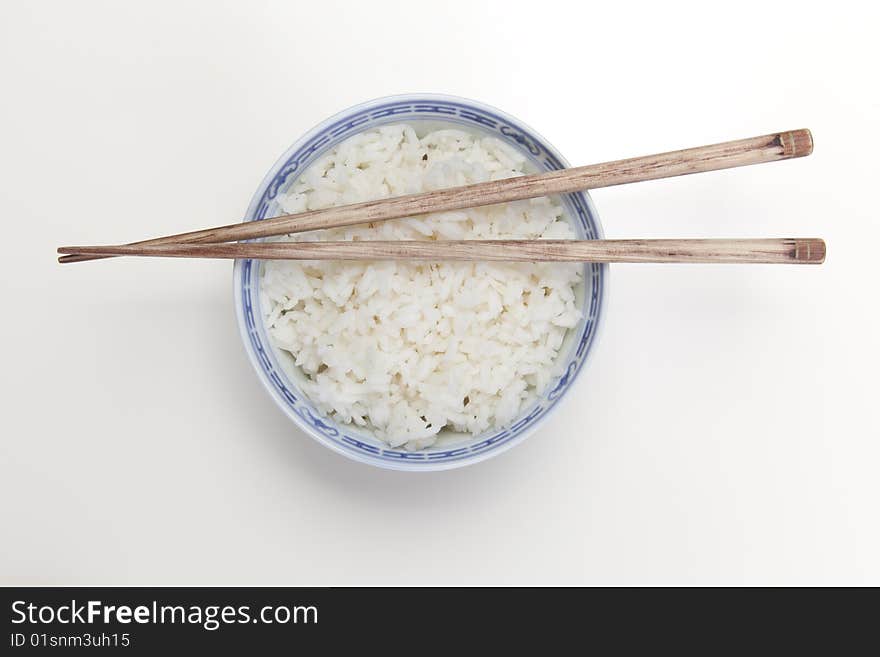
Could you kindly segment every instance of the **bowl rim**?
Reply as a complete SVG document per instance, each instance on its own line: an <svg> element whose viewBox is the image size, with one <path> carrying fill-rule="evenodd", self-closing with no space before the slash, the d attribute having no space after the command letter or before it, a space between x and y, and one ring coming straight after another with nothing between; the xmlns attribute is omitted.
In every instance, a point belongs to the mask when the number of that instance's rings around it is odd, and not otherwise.
<svg viewBox="0 0 880 657"><path fill-rule="evenodd" d="M268 380L250 341L245 317L241 286L238 284L244 260L235 259L233 271L234 308L240 336L247 356L261 383L275 403L299 429L322 445L354 461L383 469L412 472L432 472L460 468L481 462L505 452L531 436L540 429L590 363L589 356L602 336L607 312L609 268L606 263L601 264L599 303L590 340L580 366L576 371L572 380L561 392L551 407L516 435L491 449L486 449L463 458L447 461L394 461L377 458L344 449L317 431L294 412ZM347 118L379 105L391 102L446 102L462 104L493 114L523 128L542 142L542 146L566 168L571 167L569 163L545 137L525 122L491 105L465 97L447 94L414 92L377 97L348 107L326 118L304 133L282 152L259 183L248 206L245 217L252 217L259 206L265 191L293 153L329 127ZM593 220L597 239L604 238L604 231L597 211L587 190L582 190L582 195Z"/></svg>

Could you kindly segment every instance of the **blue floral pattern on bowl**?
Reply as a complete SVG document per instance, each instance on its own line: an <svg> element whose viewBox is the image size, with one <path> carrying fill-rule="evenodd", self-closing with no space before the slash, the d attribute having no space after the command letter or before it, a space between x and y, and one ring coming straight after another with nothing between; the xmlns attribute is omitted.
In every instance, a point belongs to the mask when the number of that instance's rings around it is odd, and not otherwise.
<svg viewBox="0 0 880 657"><path fill-rule="evenodd" d="M481 460L507 449L530 434L559 402L583 367L596 336L601 316L607 277L607 265L585 264L584 317L576 329L577 335L568 354L560 354L568 363L542 396L508 426L460 443L414 451L391 448L372 437L321 415L299 391L279 363L279 355L269 342L259 302L260 262L253 260L237 260L234 272L234 290L238 320L245 346L261 381L282 409L308 434L334 450L359 461L382 467L409 470L435 470L456 467ZM557 170L569 165L542 137L519 121L495 109L474 101L448 96L417 94L379 99L351 108L322 123L290 148L272 168L254 195L245 221L261 220L282 213L274 200L319 156L353 134L389 123L428 121L452 124L493 135L522 152L538 170ZM601 226L588 193L573 193L560 197L581 238L597 239L602 237Z"/></svg>

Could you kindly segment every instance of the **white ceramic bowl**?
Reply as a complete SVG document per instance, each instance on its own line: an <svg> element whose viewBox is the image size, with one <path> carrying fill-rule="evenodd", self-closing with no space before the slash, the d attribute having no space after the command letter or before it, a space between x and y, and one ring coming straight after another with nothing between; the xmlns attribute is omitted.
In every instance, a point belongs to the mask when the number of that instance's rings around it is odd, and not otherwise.
<svg viewBox="0 0 880 657"><path fill-rule="evenodd" d="M259 260L236 260L234 271L235 306L243 343L259 378L273 399L301 430L327 447L362 463L399 470L424 471L454 468L481 461L512 447L536 430L557 405L584 366L600 325L608 275L606 265L585 264L582 296L584 315L578 326L570 330L559 356L559 375L551 382L544 394L509 425L478 436L444 435L434 446L418 451L389 447L364 430L323 417L300 391L296 380L303 375L294 367L291 357L270 345L259 300ZM436 94L411 94L381 98L357 105L325 120L293 144L272 167L253 196L245 221L252 221L283 214L275 200L317 157L352 135L387 123L442 124L489 133L522 151L537 171L560 169L569 166L562 156L529 126L499 110L472 100ZM601 225L588 193L563 195L562 201L579 238L597 239L602 237Z"/></svg>

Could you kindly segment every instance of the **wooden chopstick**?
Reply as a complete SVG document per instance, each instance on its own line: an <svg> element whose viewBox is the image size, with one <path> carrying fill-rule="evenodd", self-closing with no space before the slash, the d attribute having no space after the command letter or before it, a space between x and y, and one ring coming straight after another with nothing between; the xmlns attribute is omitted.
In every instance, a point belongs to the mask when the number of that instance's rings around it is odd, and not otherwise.
<svg viewBox="0 0 880 657"><path fill-rule="evenodd" d="M770 263L819 264L824 261L826 249L824 240L812 238L786 238L782 239L665 239L643 240L521 240L411 241L280 242L233 244L194 244L61 247L58 253L95 256L148 256L190 258L241 258L307 260L379 260L552 261L659 263Z"/></svg>
<svg viewBox="0 0 880 657"><path fill-rule="evenodd" d="M446 211L494 204L537 197L730 168L806 156L812 152L813 144L810 130L801 129L711 145L537 174L378 200L178 234L132 243L136 245L154 245L184 243L221 243L392 219L432 212ZM83 254L60 257L59 262L67 263L104 258L112 255Z"/></svg>

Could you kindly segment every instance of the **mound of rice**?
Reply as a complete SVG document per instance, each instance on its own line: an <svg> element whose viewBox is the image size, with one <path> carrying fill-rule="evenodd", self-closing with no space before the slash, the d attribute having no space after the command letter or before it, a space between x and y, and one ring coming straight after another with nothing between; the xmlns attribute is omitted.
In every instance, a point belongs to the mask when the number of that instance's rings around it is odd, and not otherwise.
<svg viewBox="0 0 880 657"><path fill-rule="evenodd" d="M507 424L546 387L554 372L554 362L567 330L579 321L575 289L581 278L581 266L567 263L456 263L264 261L260 297L270 337L278 348L290 353L307 378L302 389L319 411L338 421L363 426L390 445L418 449L431 445L443 427L474 434ZM420 138L411 125L392 125L356 135L310 166L279 200L284 211L289 213L523 175L525 158L498 139L450 129L434 131ZM295 240L574 239L560 204L547 197L532 200L294 235L280 239Z"/></svg>

